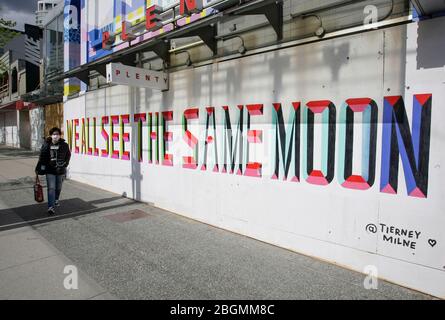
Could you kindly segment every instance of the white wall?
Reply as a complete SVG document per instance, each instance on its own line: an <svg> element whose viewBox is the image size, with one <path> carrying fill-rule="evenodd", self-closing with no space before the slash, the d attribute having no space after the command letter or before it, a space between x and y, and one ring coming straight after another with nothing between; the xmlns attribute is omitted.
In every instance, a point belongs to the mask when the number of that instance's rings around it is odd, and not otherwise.
<svg viewBox="0 0 445 320"><path fill-rule="evenodd" d="M40 149L44 140L41 138L45 136L44 129L45 126L44 111L43 107L38 107L40 108L35 108L30 110L30 118L31 130L30 134L31 138L31 150L40 150Z"/></svg>
<svg viewBox="0 0 445 320"><path fill-rule="evenodd" d="M189 217L286 248L333 262L361 272L369 265L377 267L379 277L444 298L445 294L445 237L443 230L445 223L445 192L443 186L445 172L441 167L445 161L444 144L445 129L442 122L445 112L442 106L445 96L444 48L445 36L441 31L445 26L445 18L405 25L267 53L170 74L170 91L163 93L117 86L91 92L63 104L65 120L88 117L98 117L97 140L100 150L105 147L100 130L100 116L174 110L174 117L168 128L173 134L173 142L168 149L174 156L174 167L148 164L145 144L143 164L137 161L133 151L131 161L119 160L73 153L69 174L71 178L138 199ZM303 105L312 100L331 100L336 106L338 119L341 105L347 98L369 97L378 103L376 182L366 191L342 188L337 170L339 122L337 126L335 178L328 186L311 185L301 177L300 183L271 179L274 136L272 121L272 103L281 102L287 111L293 101L301 101ZM256 178L181 168L182 156L192 154L182 138L181 119L184 108L200 107L200 126L193 125L189 128L203 140L205 125L205 107L214 106L217 110L219 147L221 151L222 106L227 105L231 108L232 125L236 124L236 105L264 103L264 116L252 117L252 129L263 129L263 143L250 146L253 159L263 163L263 178ZM379 192L381 166L383 96L402 95L411 121L413 94L431 93L433 97L432 109L428 196L424 199L407 196L403 166L399 166L398 194L394 195ZM420 232L415 250L383 241L381 232L374 234L365 231L369 223L389 225ZM131 142L126 144L127 150L135 147L136 125L127 125L125 131L130 133ZM322 126L316 124L315 153L321 150L319 130ZM360 130L354 130L354 139L361 141ZM144 143L147 143L147 130L144 126ZM316 155L315 166L320 163Z"/></svg>
<svg viewBox="0 0 445 320"><path fill-rule="evenodd" d="M19 139L18 132L17 119L18 115L16 110L11 110L13 111L2 112L0 119L0 125L1 137L0 141L5 144L12 147L19 147Z"/></svg>

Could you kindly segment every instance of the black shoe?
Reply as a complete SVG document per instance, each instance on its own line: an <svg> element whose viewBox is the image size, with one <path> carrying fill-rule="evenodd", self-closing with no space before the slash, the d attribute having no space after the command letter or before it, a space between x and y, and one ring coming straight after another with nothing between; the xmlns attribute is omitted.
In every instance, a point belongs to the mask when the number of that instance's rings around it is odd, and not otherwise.
<svg viewBox="0 0 445 320"><path fill-rule="evenodd" d="M47 212L48 212L48 215L54 215L55 213L55 209L52 207L50 207Z"/></svg>

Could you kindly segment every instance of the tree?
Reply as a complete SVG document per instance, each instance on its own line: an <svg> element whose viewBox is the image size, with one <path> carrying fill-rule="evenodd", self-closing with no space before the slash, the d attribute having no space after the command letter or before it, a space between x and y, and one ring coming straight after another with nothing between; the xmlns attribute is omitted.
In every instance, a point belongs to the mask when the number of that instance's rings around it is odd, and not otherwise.
<svg viewBox="0 0 445 320"><path fill-rule="evenodd" d="M0 5L0 49L1 49L12 39L17 35L21 33L17 31L12 29L16 24L16 22L14 21L8 20L1 17L1 14L3 10L3 9ZM0 65L0 72L2 67L3 69L5 66Z"/></svg>
<svg viewBox="0 0 445 320"><path fill-rule="evenodd" d="M0 26L3 27L11 28L15 26L16 24L16 22L9 20L5 20L5 19L0 17Z"/></svg>

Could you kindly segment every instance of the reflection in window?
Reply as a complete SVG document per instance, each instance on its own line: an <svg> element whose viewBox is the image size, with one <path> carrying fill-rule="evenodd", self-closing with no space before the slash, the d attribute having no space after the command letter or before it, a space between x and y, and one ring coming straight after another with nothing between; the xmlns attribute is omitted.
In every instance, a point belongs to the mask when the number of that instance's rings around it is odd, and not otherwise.
<svg viewBox="0 0 445 320"><path fill-rule="evenodd" d="M45 47L44 45L45 68L45 73L47 76L55 73L63 71L63 34L64 30L63 21L63 13L59 15L47 25L45 26L44 39Z"/></svg>

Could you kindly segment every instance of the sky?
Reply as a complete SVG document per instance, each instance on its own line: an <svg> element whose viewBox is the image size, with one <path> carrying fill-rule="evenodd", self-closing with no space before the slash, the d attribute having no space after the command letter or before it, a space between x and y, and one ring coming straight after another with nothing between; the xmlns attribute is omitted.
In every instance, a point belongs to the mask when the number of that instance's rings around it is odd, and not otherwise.
<svg viewBox="0 0 445 320"><path fill-rule="evenodd" d="M37 0L0 0L0 8L1 6L0 17L8 20L12 20L17 23L15 29L23 31L25 23L31 24L35 24L35 12L37 8Z"/></svg>

